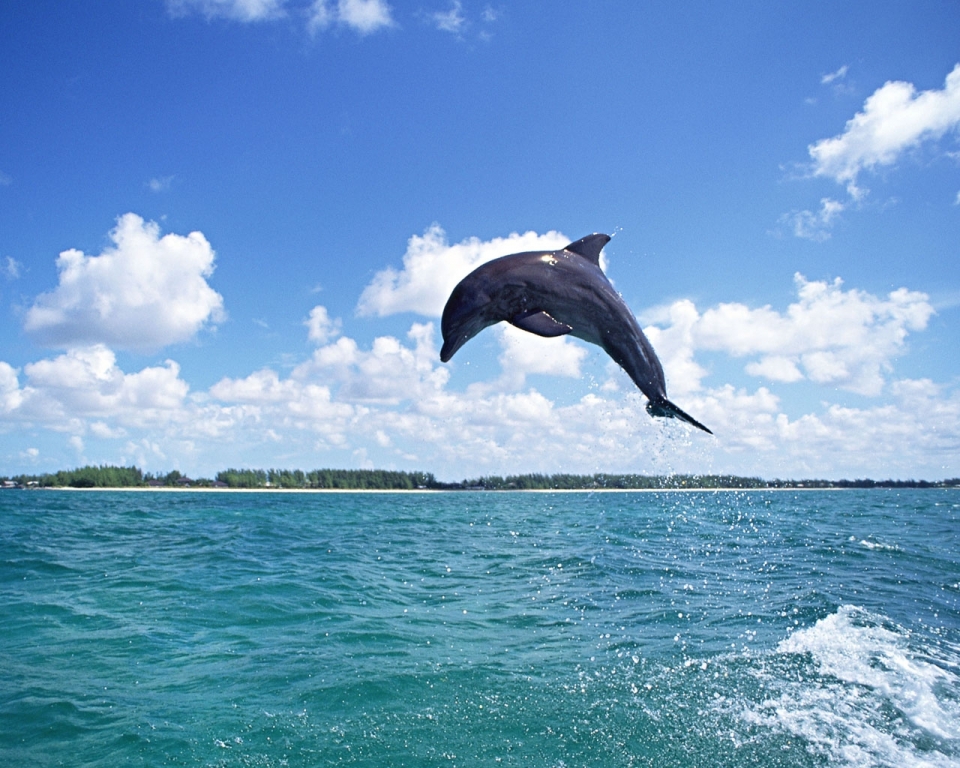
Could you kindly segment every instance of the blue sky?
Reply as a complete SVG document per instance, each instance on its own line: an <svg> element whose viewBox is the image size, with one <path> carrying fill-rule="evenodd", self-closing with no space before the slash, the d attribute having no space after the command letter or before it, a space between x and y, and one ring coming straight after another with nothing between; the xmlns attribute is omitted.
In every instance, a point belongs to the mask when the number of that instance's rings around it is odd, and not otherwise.
<svg viewBox="0 0 960 768"><path fill-rule="evenodd" d="M375 467L429 470L446 479L510 472L729 472L767 477L952 477L960 475L960 196L960 6L948 3L507 3L350 0L105 0L91 4L12 0L0 10L5 37L0 63L0 474L45 471L88 463L134 463L146 470L208 475L227 467ZM545 340L498 326L469 342L447 366L439 362L439 311L453 284L482 261L522 249L557 247L597 230L614 235L603 256L607 273L641 321L665 366L670 398L714 430L715 438L645 414L642 396L601 351L568 338Z"/></svg>

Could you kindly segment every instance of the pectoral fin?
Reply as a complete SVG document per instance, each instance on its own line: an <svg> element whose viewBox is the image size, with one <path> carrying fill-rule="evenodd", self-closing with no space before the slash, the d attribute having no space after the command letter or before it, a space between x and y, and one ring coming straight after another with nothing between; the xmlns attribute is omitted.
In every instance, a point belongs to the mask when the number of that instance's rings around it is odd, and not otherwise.
<svg viewBox="0 0 960 768"><path fill-rule="evenodd" d="M556 320L546 312L534 310L520 314L509 320L514 326L531 333L544 337L555 337L567 334L574 329L570 326Z"/></svg>

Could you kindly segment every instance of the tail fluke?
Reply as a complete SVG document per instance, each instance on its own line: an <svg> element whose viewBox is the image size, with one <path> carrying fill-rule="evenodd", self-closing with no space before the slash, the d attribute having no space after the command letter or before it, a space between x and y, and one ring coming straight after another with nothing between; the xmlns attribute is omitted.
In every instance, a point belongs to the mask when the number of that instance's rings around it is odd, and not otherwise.
<svg viewBox="0 0 960 768"><path fill-rule="evenodd" d="M690 424L712 435L712 431L692 417L666 398L655 400L648 400L646 409L651 416L677 418Z"/></svg>

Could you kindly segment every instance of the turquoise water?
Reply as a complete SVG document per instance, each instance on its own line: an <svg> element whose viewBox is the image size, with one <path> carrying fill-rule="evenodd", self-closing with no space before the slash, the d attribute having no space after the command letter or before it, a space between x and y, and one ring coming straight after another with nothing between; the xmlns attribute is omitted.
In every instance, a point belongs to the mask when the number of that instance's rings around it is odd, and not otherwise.
<svg viewBox="0 0 960 768"><path fill-rule="evenodd" d="M0 493L0 766L822 766L960 766L960 492L947 490L861 492L272 494L7 491Z"/></svg>

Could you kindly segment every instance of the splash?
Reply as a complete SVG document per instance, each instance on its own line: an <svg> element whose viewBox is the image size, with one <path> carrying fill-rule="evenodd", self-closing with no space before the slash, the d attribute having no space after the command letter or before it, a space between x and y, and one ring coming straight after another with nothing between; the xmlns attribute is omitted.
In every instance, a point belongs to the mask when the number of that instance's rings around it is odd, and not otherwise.
<svg viewBox="0 0 960 768"><path fill-rule="evenodd" d="M944 649L879 615L848 604L808 628L800 630L777 645L775 666L781 679L773 681L774 696L744 713L747 722L786 731L806 741L811 752L827 757L831 764L862 767L885 766L960 766L960 677L956 672L960 658L954 649Z"/></svg>

